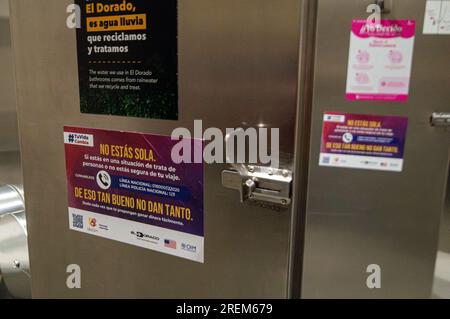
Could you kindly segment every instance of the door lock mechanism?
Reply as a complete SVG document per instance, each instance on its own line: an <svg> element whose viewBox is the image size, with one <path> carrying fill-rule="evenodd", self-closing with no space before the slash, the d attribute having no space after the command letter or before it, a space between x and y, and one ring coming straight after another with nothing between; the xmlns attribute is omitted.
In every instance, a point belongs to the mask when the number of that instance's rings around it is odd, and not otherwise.
<svg viewBox="0 0 450 319"><path fill-rule="evenodd" d="M245 170L241 169L239 171L235 170L224 170L222 173L222 185L227 188L239 190L241 202L250 201L257 201L266 202L283 206L288 206L291 202L291 192L293 176L290 170L258 166L248 166Z"/></svg>
<svg viewBox="0 0 450 319"><path fill-rule="evenodd" d="M442 113L434 112L436 113L432 113L431 120L431 125L435 127L450 127L450 113Z"/></svg>

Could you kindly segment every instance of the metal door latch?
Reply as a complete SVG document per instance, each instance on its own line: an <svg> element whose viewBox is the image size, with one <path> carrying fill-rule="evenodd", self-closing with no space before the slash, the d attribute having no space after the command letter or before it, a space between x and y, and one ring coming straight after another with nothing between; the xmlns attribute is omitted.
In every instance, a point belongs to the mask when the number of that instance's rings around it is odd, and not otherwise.
<svg viewBox="0 0 450 319"><path fill-rule="evenodd" d="M240 192L240 199L242 203L248 200L267 202L283 206L287 206L291 203L292 173L290 170L282 169L276 169L268 167L254 166L249 166L244 169L241 169L246 166L241 166L239 172L236 170L224 170L222 173L222 183L224 187L239 190Z"/></svg>
<svg viewBox="0 0 450 319"><path fill-rule="evenodd" d="M437 113L432 113L431 120L431 125L439 127L440 126L450 126L450 113L439 113L435 112Z"/></svg>

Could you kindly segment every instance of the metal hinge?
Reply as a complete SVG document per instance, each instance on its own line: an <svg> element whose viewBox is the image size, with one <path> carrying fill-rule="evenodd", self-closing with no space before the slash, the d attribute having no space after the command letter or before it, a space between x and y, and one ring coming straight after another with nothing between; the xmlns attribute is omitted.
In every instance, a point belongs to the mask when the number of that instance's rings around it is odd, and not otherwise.
<svg viewBox="0 0 450 319"><path fill-rule="evenodd" d="M222 173L222 185L227 188L239 190L241 203L249 200L252 201L257 201L266 202L283 206L288 206L291 202L291 192L293 176L291 171L286 169L277 169L268 167L256 166L251 166L245 167L243 164L239 170L224 170Z"/></svg>

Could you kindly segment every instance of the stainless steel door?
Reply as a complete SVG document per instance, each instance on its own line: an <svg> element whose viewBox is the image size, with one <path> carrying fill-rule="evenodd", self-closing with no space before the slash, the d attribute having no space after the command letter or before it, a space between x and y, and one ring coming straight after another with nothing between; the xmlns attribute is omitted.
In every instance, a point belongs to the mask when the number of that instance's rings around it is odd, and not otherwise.
<svg viewBox="0 0 450 319"><path fill-rule="evenodd" d="M351 20L359 18L367 18L366 7L370 1L352 0L339 1L329 0L319 0L313 108L313 121L303 279L303 297L312 298L324 297L393 298L419 297L424 299L430 296L437 245L440 215L442 211L449 156L449 129L429 126L432 112L450 112L450 58L450 36L422 35L426 0L392 0L392 12L382 16L389 19L415 19L417 24L410 96L408 103L376 102L350 102L345 99L345 90ZM323 114L327 111L362 114L407 116L409 120L404 169L402 173L394 173L322 167L318 167ZM381 289L368 289L366 267L371 264L378 264L381 268Z"/></svg>
<svg viewBox="0 0 450 319"><path fill-rule="evenodd" d="M199 264L115 242L70 231L68 226L63 135L63 125L133 131L169 135L175 127L192 128L194 119L202 119L204 126L221 128L263 124L280 128L281 151L291 158L294 152L295 122L297 111L298 60L300 36L300 18L304 1L292 0L215 0L179 0L179 121L164 121L80 114L75 33L65 27L66 7L72 0L15 0L11 2L13 39L18 91L19 115L23 156L33 292L33 297L169 297L287 297L288 283L291 211L278 212L240 203L236 192L221 187L221 172L226 165L207 165L205 174L205 264ZM69 290L66 286L66 267L70 264L80 264L82 271L82 289Z"/></svg>

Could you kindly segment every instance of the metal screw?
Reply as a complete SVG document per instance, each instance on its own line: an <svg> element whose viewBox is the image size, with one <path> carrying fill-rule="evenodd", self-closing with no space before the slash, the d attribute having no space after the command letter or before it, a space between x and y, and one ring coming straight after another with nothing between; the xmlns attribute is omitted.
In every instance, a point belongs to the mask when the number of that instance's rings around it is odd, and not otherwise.
<svg viewBox="0 0 450 319"><path fill-rule="evenodd" d="M268 172L269 175L272 176L274 174L273 169L269 169Z"/></svg>
<svg viewBox="0 0 450 319"><path fill-rule="evenodd" d="M253 173L255 171L255 167L253 166L248 166L248 171Z"/></svg>
<svg viewBox="0 0 450 319"><path fill-rule="evenodd" d="M284 177L288 177L289 175L289 171L288 170L284 170L283 169L282 174Z"/></svg>
<svg viewBox="0 0 450 319"><path fill-rule="evenodd" d="M283 199L282 201L281 199L281 204L283 205L287 205L287 200Z"/></svg>
<svg viewBox="0 0 450 319"><path fill-rule="evenodd" d="M14 259L13 264L16 269L19 269L21 264L20 265L20 261L16 260L15 261Z"/></svg>
<svg viewBox="0 0 450 319"><path fill-rule="evenodd" d="M245 182L245 183L247 187L251 188L252 187L256 184L255 183L253 180L249 179Z"/></svg>

